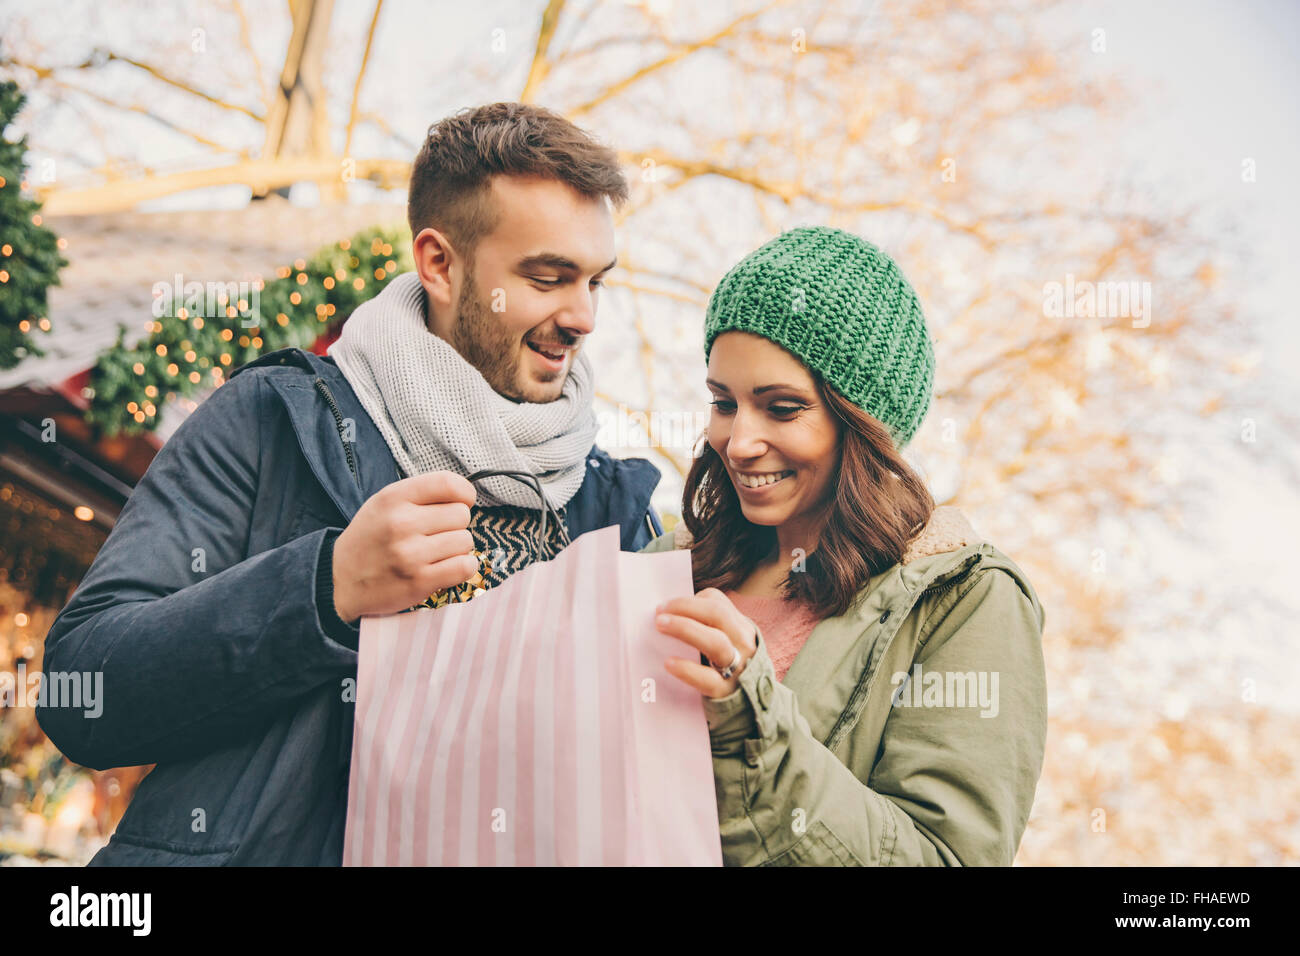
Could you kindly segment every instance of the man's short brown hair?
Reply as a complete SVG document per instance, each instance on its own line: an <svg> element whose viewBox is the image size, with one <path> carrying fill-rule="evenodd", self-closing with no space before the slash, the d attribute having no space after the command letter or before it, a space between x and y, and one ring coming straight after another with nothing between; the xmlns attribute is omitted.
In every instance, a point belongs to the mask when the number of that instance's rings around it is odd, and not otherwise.
<svg viewBox="0 0 1300 956"><path fill-rule="evenodd" d="M494 230L499 214L489 200L492 175L530 176L556 180L593 199L608 198L617 208L628 199L628 185L614 151L602 145L566 119L544 108L520 103L504 102L465 109L432 125L411 171L407 216L413 238L423 229L433 227L447 235L463 254L470 257L478 240Z"/></svg>

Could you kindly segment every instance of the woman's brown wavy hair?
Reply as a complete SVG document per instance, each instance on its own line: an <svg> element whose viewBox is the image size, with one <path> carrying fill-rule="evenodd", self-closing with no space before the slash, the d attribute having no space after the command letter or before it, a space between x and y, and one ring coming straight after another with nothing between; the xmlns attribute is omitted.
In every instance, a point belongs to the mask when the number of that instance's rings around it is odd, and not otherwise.
<svg viewBox="0 0 1300 956"><path fill-rule="evenodd" d="M936 505L925 484L900 455L885 427L826 383L816 371L810 370L818 391L840 425L839 456L818 513L827 516L816 548L804 558L804 571L790 570L783 583L784 597L806 601L818 618L842 615L871 578L900 562L910 541L928 521ZM693 538L692 559L695 588L736 589L777 545L776 528L752 524L743 514L738 495L720 457L708 442L706 432L685 481L682 506L683 522Z"/></svg>

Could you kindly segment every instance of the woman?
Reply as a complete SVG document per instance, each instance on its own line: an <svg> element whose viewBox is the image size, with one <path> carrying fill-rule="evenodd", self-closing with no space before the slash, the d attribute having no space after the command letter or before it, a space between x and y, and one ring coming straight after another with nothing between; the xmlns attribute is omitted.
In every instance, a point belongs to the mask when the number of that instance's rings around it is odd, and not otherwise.
<svg viewBox="0 0 1300 956"><path fill-rule="evenodd" d="M1046 745L1046 693L1041 641L1044 612L1025 575L1005 554L979 537L955 507L935 508L931 494L898 452L911 438L931 404L933 349L915 294L895 264L877 248L839 229L800 228L785 233L750 254L723 278L708 305L704 343L713 408L706 439L685 481L682 529L657 537L644 552L691 547L697 595L665 602L656 618L658 628L701 651L700 660L668 659L669 673L702 692L712 745L724 861L728 865L1010 865L1028 819Z"/></svg>

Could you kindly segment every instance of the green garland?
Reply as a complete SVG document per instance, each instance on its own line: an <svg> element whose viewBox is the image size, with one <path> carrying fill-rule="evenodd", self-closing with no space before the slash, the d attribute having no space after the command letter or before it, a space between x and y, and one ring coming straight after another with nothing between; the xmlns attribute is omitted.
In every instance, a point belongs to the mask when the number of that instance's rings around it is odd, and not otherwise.
<svg viewBox="0 0 1300 956"><path fill-rule="evenodd" d="M253 312L253 301L218 299L218 316L176 290L181 299L167 316L152 321L149 335L130 348L124 344L126 328L120 324L116 343L101 354L91 375L87 419L106 435L132 435L157 428L164 402L206 391L223 383L229 372L265 353L287 347L309 348L318 337L346 319L359 304L378 294L395 275L411 270L409 231L404 228L373 228L320 250L308 261L301 260L277 270L277 278L255 287L260 306ZM246 329L245 321L259 323Z"/></svg>
<svg viewBox="0 0 1300 956"><path fill-rule="evenodd" d="M43 227L39 201L23 197L26 136L11 142L2 135L23 106L26 99L15 82L0 82L0 369L12 368L28 357L40 357L46 354L34 341L33 331L50 332L51 324L47 314L48 286L59 284L58 271L68 263L60 254L61 243L52 231Z"/></svg>

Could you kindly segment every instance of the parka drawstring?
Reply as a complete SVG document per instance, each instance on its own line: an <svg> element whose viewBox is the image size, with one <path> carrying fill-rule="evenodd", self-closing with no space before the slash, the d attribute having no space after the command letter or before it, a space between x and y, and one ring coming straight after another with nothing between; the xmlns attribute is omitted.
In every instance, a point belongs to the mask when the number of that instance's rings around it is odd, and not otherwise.
<svg viewBox="0 0 1300 956"><path fill-rule="evenodd" d="M361 482L354 461L352 443L347 441L344 435L344 423L336 402L323 378L318 376L314 381L314 386L322 392L336 421L336 428L343 445L349 469L358 487L361 488Z"/></svg>

